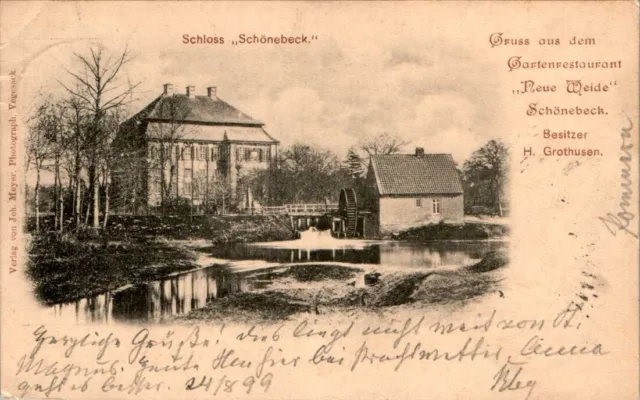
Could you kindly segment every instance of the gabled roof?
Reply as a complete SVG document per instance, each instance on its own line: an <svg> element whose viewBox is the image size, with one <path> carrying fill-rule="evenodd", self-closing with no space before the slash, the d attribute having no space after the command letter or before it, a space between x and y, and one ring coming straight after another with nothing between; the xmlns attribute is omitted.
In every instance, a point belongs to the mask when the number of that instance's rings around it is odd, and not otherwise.
<svg viewBox="0 0 640 400"><path fill-rule="evenodd" d="M145 119L152 120L167 120L200 123L256 125L261 126L265 124L252 118L219 98L211 98L207 96L196 96L190 97L183 94L174 94L170 96L161 96L157 98L143 110Z"/></svg>
<svg viewBox="0 0 640 400"><path fill-rule="evenodd" d="M145 134L151 138L159 138L157 132L162 129L163 124L181 125L180 138L186 140L206 140L219 141L223 140L260 142L265 143L279 143L264 130L262 122L254 119L217 97L213 98L206 96L189 96L182 94L168 95L162 95L154 100L125 123L132 123L149 122Z"/></svg>
<svg viewBox="0 0 640 400"><path fill-rule="evenodd" d="M407 155L394 154L390 155L373 155L370 160L380 195L417 195L440 194L459 194L463 193L462 183L451 154L441 154Z"/></svg>

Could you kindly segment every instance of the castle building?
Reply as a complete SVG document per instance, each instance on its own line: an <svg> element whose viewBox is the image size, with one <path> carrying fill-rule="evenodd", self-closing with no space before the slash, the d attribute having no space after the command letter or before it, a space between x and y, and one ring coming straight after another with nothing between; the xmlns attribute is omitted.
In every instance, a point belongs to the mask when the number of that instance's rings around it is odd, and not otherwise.
<svg viewBox="0 0 640 400"><path fill-rule="evenodd" d="M208 87L205 95L197 95L194 86L187 86L185 94L174 93L172 84L165 84L163 93L135 115L120 125L117 143L122 149L123 154L139 154L143 160L134 167L135 171L127 171L133 164L123 162L113 179L122 181L114 186L127 193L127 174L140 174L139 184L130 192L128 201L142 203L151 208L159 206L169 199L187 199L193 204L216 203L223 197L238 201L242 195L241 177L257 169L276 168L279 142L267 133L263 123L250 117L218 97L215 87Z"/></svg>

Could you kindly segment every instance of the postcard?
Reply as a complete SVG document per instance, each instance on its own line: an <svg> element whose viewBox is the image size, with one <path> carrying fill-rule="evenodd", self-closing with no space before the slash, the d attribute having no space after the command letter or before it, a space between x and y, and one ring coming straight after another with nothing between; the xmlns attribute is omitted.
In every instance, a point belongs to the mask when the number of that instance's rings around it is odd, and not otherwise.
<svg viewBox="0 0 640 400"><path fill-rule="evenodd" d="M638 2L602 2L389 2L5 1L0 4L1 150L1 273L0 385L5 399L526 399L637 399L639 387L638 219L639 33Z"/></svg>

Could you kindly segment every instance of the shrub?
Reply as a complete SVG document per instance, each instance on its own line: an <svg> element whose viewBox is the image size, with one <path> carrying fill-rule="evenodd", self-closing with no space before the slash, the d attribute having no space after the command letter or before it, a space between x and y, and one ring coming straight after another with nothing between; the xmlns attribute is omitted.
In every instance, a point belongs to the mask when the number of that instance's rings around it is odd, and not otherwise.
<svg viewBox="0 0 640 400"><path fill-rule="evenodd" d="M184 216L191 215L192 211L192 203L191 199L183 197L172 197L165 200L165 212L172 215L179 215Z"/></svg>
<svg viewBox="0 0 640 400"><path fill-rule="evenodd" d="M469 223L456 225L441 222L437 224L430 224L425 226L414 228L401 232L393 237L396 239L414 241L454 240L482 240L497 237L501 237L508 234L508 229L505 225L491 224Z"/></svg>

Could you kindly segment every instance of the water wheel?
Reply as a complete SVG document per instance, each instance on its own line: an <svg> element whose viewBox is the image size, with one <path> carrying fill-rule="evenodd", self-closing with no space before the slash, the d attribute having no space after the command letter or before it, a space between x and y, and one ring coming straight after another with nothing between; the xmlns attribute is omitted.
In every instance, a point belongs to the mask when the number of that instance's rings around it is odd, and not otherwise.
<svg viewBox="0 0 640 400"><path fill-rule="evenodd" d="M344 233L346 237L355 237L356 235L358 211L356 193L353 188L343 188L340 193L338 208L338 211L344 223L345 231Z"/></svg>

